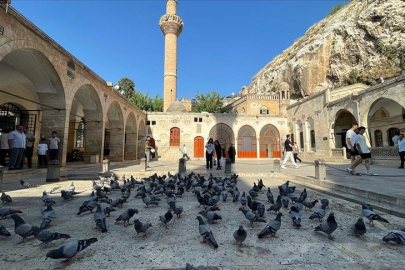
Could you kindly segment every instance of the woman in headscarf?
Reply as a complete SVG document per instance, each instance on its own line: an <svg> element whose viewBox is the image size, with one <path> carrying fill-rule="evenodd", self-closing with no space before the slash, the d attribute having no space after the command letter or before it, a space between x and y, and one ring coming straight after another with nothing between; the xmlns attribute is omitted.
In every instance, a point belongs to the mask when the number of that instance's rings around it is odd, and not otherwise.
<svg viewBox="0 0 405 270"><path fill-rule="evenodd" d="M221 169L221 165L220 162L222 155L222 149L220 144L218 140L215 140L214 144L215 146L215 150L217 158L217 168L215 169L219 170Z"/></svg>
<svg viewBox="0 0 405 270"><path fill-rule="evenodd" d="M206 150L206 169L212 169L213 152L214 152L215 148L212 137L210 138L206 144L205 146Z"/></svg>

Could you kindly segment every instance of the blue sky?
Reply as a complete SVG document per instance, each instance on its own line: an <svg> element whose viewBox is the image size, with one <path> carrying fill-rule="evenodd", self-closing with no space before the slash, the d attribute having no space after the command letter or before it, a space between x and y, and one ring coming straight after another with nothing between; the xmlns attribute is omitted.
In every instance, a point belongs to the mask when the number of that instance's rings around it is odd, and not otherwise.
<svg viewBox="0 0 405 270"><path fill-rule="evenodd" d="M203 93L214 90L224 96L239 92L242 86L249 85L253 76L276 56L292 44L294 39L302 37L308 28L325 17L331 7L344 0L293 1L283 0L240 1L224 0L178 0L178 15L184 20L184 27L178 41L178 99L185 97L193 97L197 91ZM135 0L119 1L113 0L95 1L74 0L68 1L13 0L11 5L104 79L116 83L124 75L134 80L138 91L162 95L163 85L164 37L158 26L159 19L165 12L165 0Z"/></svg>

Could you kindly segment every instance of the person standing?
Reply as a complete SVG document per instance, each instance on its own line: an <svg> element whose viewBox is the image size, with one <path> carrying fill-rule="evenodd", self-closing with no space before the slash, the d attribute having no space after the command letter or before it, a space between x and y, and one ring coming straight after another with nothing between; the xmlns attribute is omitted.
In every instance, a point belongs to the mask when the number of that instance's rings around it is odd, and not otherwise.
<svg viewBox="0 0 405 270"><path fill-rule="evenodd" d="M183 159L187 158L187 160L190 160L189 156L187 154L187 149L185 143L183 146Z"/></svg>
<svg viewBox="0 0 405 270"><path fill-rule="evenodd" d="M355 147L357 136L356 132L358 128L358 124L357 123L353 123L351 127L346 133L346 143L347 149L349 149L351 156L351 165L355 162L356 158L359 154ZM346 169L346 171L351 172L351 168L350 167Z"/></svg>
<svg viewBox="0 0 405 270"><path fill-rule="evenodd" d="M217 168L215 169L220 170L221 168L221 163L220 163L222 156L222 148L218 140L215 140L214 145L215 147L215 151L217 159Z"/></svg>
<svg viewBox="0 0 405 270"><path fill-rule="evenodd" d="M294 142L294 148L293 150L294 160L296 163L298 159L299 160L301 164L302 160L298 157L299 149L299 148L296 142Z"/></svg>
<svg viewBox="0 0 405 270"><path fill-rule="evenodd" d="M392 141L394 145L394 146L398 146L399 137L399 133L397 131L393 137L392 136Z"/></svg>
<svg viewBox="0 0 405 270"><path fill-rule="evenodd" d="M35 140L35 136L31 133L29 131L27 126L25 126L23 127L26 137L26 143L25 154L24 154L27 159L27 164L28 168L32 168L32 160L34 144ZM21 165L21 169L23 167L24 159L24 157L23 157Z"/></svg>
<svg viewBox="0 0 405 270"><path fill-rule="evenodd" d="M404 134L400 134L399 137L398 144L399 150L399 154L401 162L401 163L400 167L397 168L402 169L404 169L405 153L405 143Z"/></svg>
<svg viewBox="0 0 405 270"><path fill-rule="evenodd" d="M7 130L3 130L3 132L0 136L0 165L5 167L6 166L6 162L5 161L6 157L9 153L9 146L8 141L9 131Z"/></svg>
<svg viewBox="0 0 405 270"><path fill-rule="evenodd" d="M23 126L18 124L16 130L13 131L9 133L8 140L10 152L9 170L20 169L21 161L22 160L26 144L26 137L23 131Z"/></svg>
<svg viewBox="0 0 405 270"><path fill-rule="evenodd" d="M228 154L230 159L231 159L231 163L234 164L235 162L236 151L234 145L235 144L231 144L231 145L228 150Z"/></svg>
<svg viewBox="0 0 405 270"><path fill-rule="evenodd" d="M149 163L151 156L151 149L153 149L153 147L151 145L150 140L150 136L148 136L146 137L145 146L146 164L146 168L151 168L149 167Z"/></svg>
<svg viewBox="0 0 405 270"><path fill-rule="evenodd" d="M370 170L370 166L371 152L366 142L366 139L363 134L364 134L366 128L362 126L358 129L359 133L356 142L356 148L359 153L360 157L360 159L358 159L353 163L351 167L352 171L352 174L355 174L355 167L362 163L363 161L364 160L368 175L376 175Z"/></svg>
<svg viewBox="0 0 405 270"><path fill-rule="evenodd" d="M294 168L299 168L300 166L296 164L293 158L293 146L290 140L290 134L288 134L287 133L286 138L284 145L284 149L285 157L283 162L281 166L282 169L287 169L287 167L285 165L288 159L290 159L293 164L296 167Z"/></svg>
<svg viewBox="0 0 405 270"><path fill-rule="evenodd" d="M44 167L44 169L47 165L47 156L48 146L46 143L46 139L44 138L42 138L39 145L38 144L37 150L38 156L38 160L39 166Z"/></svg>
<svg viewBox="0 0 405 270"><path fill-rule="evenodd" d="M212 138L210 138L206 144L205 146L206 152L206 169L212 169L213 163L213 153L215 149L214 143Z"/></svg>
<svg viewBox="0 0 405 270"><path fill-rule="evenodd" d="M60 140L57 136L57 132L55 131L53 131L51 135L51 138L49 138L49 150L50 160L57 160L58 158L58 151L60 147Z"/></svg>

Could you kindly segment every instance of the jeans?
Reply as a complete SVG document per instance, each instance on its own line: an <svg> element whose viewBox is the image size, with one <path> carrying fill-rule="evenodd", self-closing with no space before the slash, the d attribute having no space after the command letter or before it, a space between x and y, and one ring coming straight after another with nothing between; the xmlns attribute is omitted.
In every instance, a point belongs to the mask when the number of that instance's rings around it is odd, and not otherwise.
<svg viewBox="0 0 405 270"><path fill-rule="evenodd" d="M25 148L12 148L10 152L10 158L9 165L9 169L19 169L23 158Z"/></svg>
<svg viewBox="0 0 405 270"><path fill-rule="evenodd" d="M296 162L298 159L301 163L301 159L298 157L298 153L294 153L294 161Z"/></svg>
<svg viewBox="0 0 405 270"><path fill-rule="evenodd" d="M39 165L40 166L44 167L47 166L47 156L45 155L38 155L38 159Z"/></svg>
<svg viewBox="0 0 405 270"><path fill-rule="evenodd" d="M209 169L207 168L212 168L213 166L213 161L212 163L213 157L213 153L209 154L210 153L206 152L206 168Z"/></svg>
<svg viewBox="0 0 405 270"><path fill-rule="evenodd" d="M151 156L151 152L150 151L146 151L145 153L146 157L146 167L149 167L149 163Z"/></svg>
<svg viewBox="0 0 405 270"><path fill-rule="evenodd" d="M49 154L51 162L53 160L57 160L58 158L58 149L49 149Z"/></svg>
<svg viewBox="0 0 405 270"><path fill-rule="evenodd" d="M27 164L30 169L32 166L33 147L26 147L23 158L22 159L21 164L21 168L23 167L24 161L24 157L28 158L27 159Z"/></svg>
<svg viewBox="0 0 405 270"><path fill-rule="evenodd" d="M296 166L297 166L297 165L294 160L293 157L293 152L291 151L286 151L285 153L285 157L283 162L282 165L284 166L286 163L288 159L290 159L292 163Z"/></svg>
<svg viewBox="0 0 405 270"><path fill-rule="evenodd" d="M400 151L402 152L399 152L401 163L400 167L404 168L405 155L405 151Z"/></svg>

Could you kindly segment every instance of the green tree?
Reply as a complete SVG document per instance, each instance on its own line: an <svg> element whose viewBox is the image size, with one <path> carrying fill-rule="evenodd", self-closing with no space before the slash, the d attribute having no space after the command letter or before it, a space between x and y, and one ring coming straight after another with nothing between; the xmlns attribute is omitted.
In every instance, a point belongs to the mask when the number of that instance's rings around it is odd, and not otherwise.
<svg viewBox="0 0 405 270"><path fill-rule="evenodd" d="M222 99L217 91L211 91L205 94L201 94L197 92L196 95L197 103L193 110L195 112L202 112L217 113L221 113L225 111Z"/></svg>
<svg viewBox="0 0 405 270"><path fill-rule="evenodd" d="M162 98L158 95L157 95L153 98L149 96L149 92L145 93L137 92L139 91L134 91L134 94L129 100L140 109L143 110L151 112L162 112L163 110L163 98Z"/></svg>
<svg viewBox="0 0 405 270"><path fill-rule="evenodd" d="M123 91L123 96L128 99L131 99L135 94L135 84L131 79L126 77L123 77L119 80L118 85L120 86L120 90Z"/></svg>

